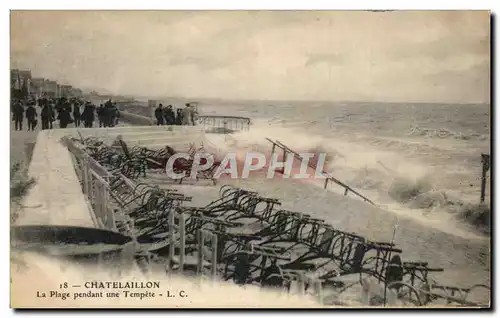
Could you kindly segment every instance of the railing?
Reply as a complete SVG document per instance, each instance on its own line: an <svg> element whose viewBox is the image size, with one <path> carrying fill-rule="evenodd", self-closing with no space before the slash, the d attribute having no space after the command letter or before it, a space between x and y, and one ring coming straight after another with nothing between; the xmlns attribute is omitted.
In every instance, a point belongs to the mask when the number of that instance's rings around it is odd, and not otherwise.
<svg viewBox="0 0 500 318"><path fill-rule="evenodd" d="M210 266L210 271L209 275L213 281L215 280L217 273L217 254L218 238L216 234L206 230L200 229L197 233L198 258L197 263L197 274L202 278L205 274L205 257L209 256ZM207 240L210 245L206 246Z"/></svg>
<svg viewBox="0 0 500 318"><path fill-rule="evenodd" d="M110 210L110 196L120 207L124 204L112 191L109 181L111 175L107 170L84 151L78 147L68 137L63 137L62 140L74 158L76 170L78 176L82 183L82 190L92 208L91 215L97 227L118 233L116 224L115 211ZM172 263L178 263L178 272L182 273L185 265L186 247L186 215L173 210L169 214L169 230L168 237L170 249L169 250L169 261L167 267L169 273L173 273ZM198 256L203 258L204 254L202 246L208 238L212 243L211 248L211 273L212 279L215 279L217 264L217 235L207 230L203 230L203 236L197 237L199 246L198 251ZM131 180L121 175L122 184L132 192L136 192L136 184ZM198 271L202 274L204 263L198 263ZM126 213L119 213L118 219L126 219ZM134 229L130 229L130 232L134 232Z"/></svg>
<svg viewBox="0 0 500 318"><path fill-rule="evenodd" d="M97 227L118 233L123 232L123 223L118 230L119 221L129 220L128 213L132 212L127 210L123 207L129 204L128 200L120 198L116 191L116 184L110 185L111 173L91 157L83 150L75 145L70 139L65 137L63 141L72 155L75 162L76 171L81 180L83 193L91 204L93 217ZM211 281L217 280L217 269L219 246L219 238L217 232L207 228L201 228L195 233L197 255L196 272L200 279L208 276ZM182 275L186 262L186 214L172 209L168 216L169 230L168 236L169 256L166 266L169 274L173 273L172 263L178 263L177 271ZM136 240L136 232L132 220L124 234L131 237L137 243L129 246L133 249L124 254L124 261L131 262L135 260L136 264L149 274L153 265L150 261L152 254L140 247ZM289 281L297 282L297 293L304 295L306 282L314 283L314 291L318 300L322 305L322 295L321 280L317 279L306 278L306 271L285 270L282 274ZM271 247L252 246L252 250L258 250L262 257L271 256L277 259L282 259ZM134 197L137 193L137 185L131 180L120 174L121 185L132 192L130 196ZM113 210L110 206L113 199L119 208ZM141 257L148 259L144 268L140 261ZM191 217L204 219L209 217L191 215Z"/></svg>
<svg viewBox="0 0 500 318"><path fill-rule="evenodd" d="M248 131L251 124L251 119L247 117L215 115L198 115L198 121L197 125L202 125L208 132L225 133L237 131ZM133 122L137 122L141 124L150 125L155 125L156 121L154 117L154 108L138 105L128 105L123 103L120 109L123 115L123 119Z"/></svg>
<svg viewBox="0 0 500 318"><path fill-rule="evenodd" d="M105 229L112 231L116 231L116 229L113 211L109 209L110 186L109 181L110 173L96 161L86 153L75 145L69 138L64 137L62 141L66 146L72 155L76 166L76 172L82 184L83 193L86 197L92 208L92 217L98 228Z"/></svg>
<svg viewBox="0 0 500 318"><path fill-rule="evenodd" d="M375 205L375 203L349 186L334 177L323 171L320 172L325 178L325 182L324 187L326 190L329 180L339 185L345 189L344 195L347 195L349 191L361 198L366 202L371 203L369 204ZM296 158L302 161L304 158L299 154L288 147L282 143L278 141L274 141L268 138L265 139L273 144L272 148L271 155L273 155L277 147L283 150L283 160L286 160L288 153L292 154ZM309 163L308 164L309 167L315 170L316 168Z"/></svg>
<svg viewBox="0 0 500 318"><path fill-rule="evenodd" d="M175 252L177 247L179 247L179 257L178 262L179 266L178 271L182 274L184 268L185 260L185 215L182 213L178 213L175 211L171 211L169 214L169 242L170 246L169 251L169 266L173 263L175 256ZM168 271L171 271L170 267Z"/></svg>
<svg viewBox="0 0 500 318"><path fill-rule="evenodd" d="M227 131L248 131L251 123L251 119L246 117L228 116L204 115L199 115L199 124L204 126L205 129L211 128L215 130L219 129Z"/></svg>

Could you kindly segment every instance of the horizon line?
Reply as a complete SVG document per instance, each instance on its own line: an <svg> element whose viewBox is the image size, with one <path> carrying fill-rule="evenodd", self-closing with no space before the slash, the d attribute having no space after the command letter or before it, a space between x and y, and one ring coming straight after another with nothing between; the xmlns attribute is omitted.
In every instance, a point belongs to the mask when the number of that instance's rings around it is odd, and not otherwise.
<svg viewBox="0 0 500 318"><path fill-rule="evenodd" d="M119 96L137 99L152 100L156 100L160 101L172 99L185 100L194 102L207 100L234 102L261 102L284 103L288 102L295 103L375 103L398 104L435 104L444 105L448 104L465 105L491 105L491 101L481 102L467 102L445 101L395 101L373 100L323 100L291 99L256 99L234 98L212 97L196 97L174 96L164 96L160 97L156 96L140 96L113 94L106 94L98 93L100 94L110 96Z"/></svg>

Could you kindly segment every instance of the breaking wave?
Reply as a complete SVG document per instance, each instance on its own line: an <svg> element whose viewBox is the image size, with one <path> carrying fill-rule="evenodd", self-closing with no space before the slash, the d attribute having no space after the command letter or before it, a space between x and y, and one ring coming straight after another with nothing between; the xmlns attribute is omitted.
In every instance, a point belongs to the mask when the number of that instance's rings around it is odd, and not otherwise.
<svg viewBox="0 0 500 318"><path fill-rule="evenodd" d="M404 151L399 152L383 150L372 143L354 142L339 136L328 137L324 135L316 134L306 130L307 125L293 125L287 124L284 128L283 124L265 122L254 124L250 131L237 133L231 136L231 148L246 151L269 151L271 145L265 138L278 140L297 152L327 153L326 171L347 184L360 191L368 197L379 203L396 203L411 213L412 210L424 210L428 212L444 212L456 214L459 218L477 226L481 225L488 230L485 219L488 214L484 212L484 208L454 197L449 193L449 189L438 188L442 171L433 168L407 157L412 152Z"/></svg>

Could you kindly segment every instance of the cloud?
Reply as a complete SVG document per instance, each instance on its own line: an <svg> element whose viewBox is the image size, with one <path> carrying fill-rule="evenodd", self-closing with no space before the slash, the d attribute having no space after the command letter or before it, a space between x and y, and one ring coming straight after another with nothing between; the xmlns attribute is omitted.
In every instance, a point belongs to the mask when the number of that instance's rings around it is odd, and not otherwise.
<svg viewBox="0 0 500 318"><path fill-rule="evenodd" d="M405 12L319 11L136 11L93 11L71 12L30 11L11 13L11 63L13 67L31 68L35 74L68 82L77 86L102 88L118 94L164 96L187 96L256 99L269 99L364 100L468 102L489 101L489 95L483 87L489 80L489 71L476 65L489 65L489 13L474 11ZM449 77L447 88L437 90L433 80L445 81ZM462 84L470 79L483 84L469 86L464 94ZM466 79L457 80L457 74Z"/></svg>
<svg viewBox="0 0 500 318"><path fill-rule="evenodd" d="M211 70L219 68L227 67L231 62L218 61L214 61L206 58L201 57L189 56L173 56L169 61L170 66L179 66L192 65L202 70Z"/></svg>

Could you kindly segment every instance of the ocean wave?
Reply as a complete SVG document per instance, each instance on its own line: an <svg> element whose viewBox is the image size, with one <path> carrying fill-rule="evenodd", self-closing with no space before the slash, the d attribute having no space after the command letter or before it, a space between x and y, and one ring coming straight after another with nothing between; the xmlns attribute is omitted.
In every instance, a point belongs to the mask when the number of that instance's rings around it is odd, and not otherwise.
<svg viewBox="0 0 500 318"><path fill-rule="evenodd" d="M409 159L406 155L411 153L407 151L389 151L380 149L380 145L368 144L364 142L355 142L343 140L340 136L328 136L311 133L306 125L300 128L280 125L257 125L247 132L241 132L233 135L232 146L244 151L266 151L272 147L265 138L278 140L297 152L322 153L327 154L326 171L340 180L363 193L364 191L377 194L381 200L389 200L407 209L411 214L411 210L422 210L439 213L439 211L453 213L472 224L484 222L484 213L479 212L483 209L458 198L452 198L450 189L436 188L445 172L440 171L414 160Z"/></svg>
<svg viewBox="0 0 500 318"><path fill-rule="evenodd" d="M457 132L442 128L438 129L418 127L419 126L414 126L409 129L405 134L407 136L423 136L433 138L440 138L442 139L451 138L459 140L488 140L489 136L470 131L466 133L461 132Z"/></svg>
<svg viewBox="0 0 500 318"><path fill-rule="evenodd" d="M414 181L406 179L407 180L397 179L391 186L389 190L390 196L396 201L403 204L407 207L411 209L434 211L441 211L451 213L482 232L487 233L491 232L490 223L491 213L489 205L482 203L476 203L466 202L458 198L454 198L448 195L446 191L441 191L434 189L428 180L418 180Z"/></svg>

